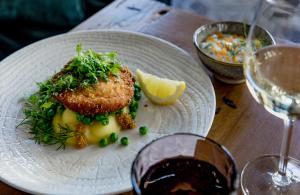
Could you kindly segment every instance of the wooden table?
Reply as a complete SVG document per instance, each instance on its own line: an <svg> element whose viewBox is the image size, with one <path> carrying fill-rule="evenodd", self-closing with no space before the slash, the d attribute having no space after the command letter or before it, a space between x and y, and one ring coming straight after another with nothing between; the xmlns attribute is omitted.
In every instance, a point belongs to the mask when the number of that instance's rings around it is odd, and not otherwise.
<svg viewBox="0 0 300 195"><path fill-rule="evenodd" d="M217 110L213 124L208 136L228 148L236 159L238 169L241 171L246 162L262 154L277 154L279 153L283 130L283 124L281 120L276 118L267 112L261 105L257 104L249 92L245 84L235 85L224 84L211 77L216 92ZM174 10L163 4L155 1L143 0L117 0L72 30L73 31L84 30L107 29L121 29L137 31L156 36L169 41L184 49L192 55L200 63L192 42L192 37L193 33L198 27L211 21L208 19L190 12L179 10ZM300 159L300 150L297 150L300 146L300 131L296 126L291 144L290 156ZM0 182L0 195L5 194L16 195L27 194ZM236 109L230 107L225 104L221 98L226 97L234 101L237 106ZM125 194L133 194L129 192Z"/></svg>

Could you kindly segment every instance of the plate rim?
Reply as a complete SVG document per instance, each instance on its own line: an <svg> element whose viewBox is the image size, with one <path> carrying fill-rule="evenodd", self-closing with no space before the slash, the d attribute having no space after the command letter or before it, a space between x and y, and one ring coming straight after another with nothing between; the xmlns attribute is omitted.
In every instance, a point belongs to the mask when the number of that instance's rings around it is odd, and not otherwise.
<svg viewBox="0 0 300 195"><path fill-rule="evenodd" d="M148 39L151 39L157 42L161 42L179 51L185 55L193 64L198 65L198 68L203 72L203 76L207 80L211 90L212 94L212 110L216 110L216 96L214 87L211 80L205 71L194 58L186 51L173 43L158 37L140 32L118 29L96 29L91 30L83 30L73 31L53 36L34 42L14 52L0 61L0 67L5 65L6 61L12 58L20 52L32 47L37 44L40 44L44 42L66 36L70 36L78 34L99 33L105 33L109 32L114 33L124 33L129 35L138 36ZM41 191L37 191L31 190L22 186L20 186L4 178L0 174L0 181L16 189L27 193L36 194L53 194L51 193L46 193ZM132 185L128 188L119 190L115 190L104 194L110 194L123 193L132 190ZM215 116L215 112L211 112L213 113L209 121L208 125L208 129L204 137L206 137L210 130L212 126Z"/></svg>

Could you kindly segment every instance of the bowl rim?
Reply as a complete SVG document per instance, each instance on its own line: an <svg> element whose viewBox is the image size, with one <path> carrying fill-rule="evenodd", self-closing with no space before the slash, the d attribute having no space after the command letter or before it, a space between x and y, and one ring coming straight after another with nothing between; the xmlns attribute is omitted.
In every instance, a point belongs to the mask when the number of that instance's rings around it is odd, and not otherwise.
<svg viewBox="0 0 300 195"><path fill-rule="evenodd" d="M237 67L242 67L243 65L243 63L232 63L221 61L218 60L206 54L199 46L199 44L197 40L198 36L203 29L204 28L208 26L216 25L221 24L238 24L252 26L248 23L235 21L228 21L224 20L226 21L219 21L206 24L202 25L195 30L193 36L193 43L194 45L201 54L209 60L214 62L215 63L221 64L226 66ZM270 38L272 43L271 45L275 45L276 43L275 39L274 38L269 31L259 25L255 25L259 28L266 32L267 34Z"/></svg>

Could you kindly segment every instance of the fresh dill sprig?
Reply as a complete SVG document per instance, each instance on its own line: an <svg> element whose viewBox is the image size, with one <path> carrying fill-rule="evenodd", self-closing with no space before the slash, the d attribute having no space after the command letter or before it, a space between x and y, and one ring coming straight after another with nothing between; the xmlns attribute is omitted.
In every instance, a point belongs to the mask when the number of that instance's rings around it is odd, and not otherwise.
<svg viewBox="0 0 300 195"><path fill-rule="evenodd" d="M59 148L58 146L57 150L61 149L65 149L66 145L66 141L70 138L74 137L81 134L80 133L80 132L75 131L70 128L67 126L63 126L59 125L60 129L61 130L57 133L56 134L56 143L52 143L55 144L59 144Z"/></svg>
<svg viewBox="0 0 300 195"><path fill-rule="evenodd" d="M33 136L32 137L37 144L44 144L51 145L59 143L64 146L64 143L60 141L61 139L60 135L56 134L53 129L52 124L52 119L56 112L60 112L63 110L63 106L59 103L54 100L50 99L45 99L45 97L38 92L29 97L25 105L24 113L25 115L25 120L22 121L20 125L24 125L26 124L30 126L30 132Z"/></svg>

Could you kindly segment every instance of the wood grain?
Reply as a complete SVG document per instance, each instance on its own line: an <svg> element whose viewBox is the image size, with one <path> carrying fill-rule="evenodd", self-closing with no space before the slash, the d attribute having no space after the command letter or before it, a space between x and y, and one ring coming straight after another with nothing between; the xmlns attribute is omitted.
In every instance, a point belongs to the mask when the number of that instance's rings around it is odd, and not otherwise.
<svg viewBox="0 0 300 195"><path fill-rule="evenodd" d="M160 14L156 14L160 11L169 9L169 7L162 3L156 1L134 0L117 0L88 19L73 29L72 31L84 30L107 29L120 29L125 30L140 31L152 22L159 19Z"/></svg>
<svg viewBox="0 0 300 195"><path fill-rule="evenodd" d="M211 77L215 89L218 113L216 115L212 127L208 136L209 137L226 146L233 154L236 158L239 171L244 166L246 162L262 154L279 154L280 146L283 130L283 122L269 113L260 105L255 101L248 90L246 84L232 85L225 84L218 81ZM179 46L184 49L189 53L201 64L194 46L192 42L192 37L194 32L198 27L211 21L193 13L177 10L172 10L159 20L149 25L143 32L149 34L156 36L169 41ZM300 158L300 153L297 149L300 145L297 141L300 137L299 127L294 130L293 141L291 145L291 157ZM224 104L222 99L224 97L231 99L237 106L236 110Z"/></svg>
<svg viewBox="0 0 300 195"><path fill-rule="evenodd" d="M281 120L274 117L255 101L249 92L245 84L235 85L229 85L220 82L211 77L216 93L218 111L215 117L212 127L208 136L227 147L236 159L237 165L240 171L246 162L260 155L267 154L278 154L283 131L283 124ZM192 55L199 63L199 68L202 66L197 56L196 50L193 45L192 40L193 32L201 25L212 22L208 19L190 12L171 9L162 3L146 0L118 0L113 3L84 22L73 29L73 31L84 30L90 30L108 28L130 30L142 32L156 36L169 41L184 49ZM300 150L296 149L300 147L300 134L299 127L295 128L291 145L290 156L300 159ZM13 194L15 195L26 194L0 182L0 194ZM237 106L236 110L223 103L222 97L230 98ZM133 192L129 192L124 194L130 195Z"/></svg>

